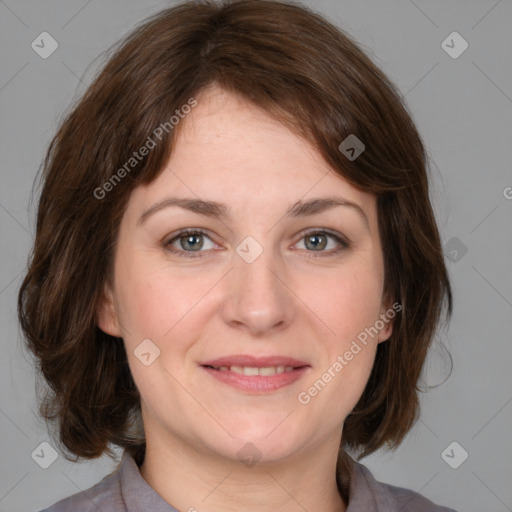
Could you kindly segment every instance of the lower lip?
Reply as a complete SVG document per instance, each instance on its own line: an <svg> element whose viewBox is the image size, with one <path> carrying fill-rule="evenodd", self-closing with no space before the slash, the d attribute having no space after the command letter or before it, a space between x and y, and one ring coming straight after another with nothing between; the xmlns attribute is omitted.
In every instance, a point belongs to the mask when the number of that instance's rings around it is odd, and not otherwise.
<svg viewBox="0 0 512 512"><path fill-rule="evenodd" d="M268 376L249 376L233 372L229 370L223 371L203 366L201 367L216 379L242 391L258 393L263 393L270 392L291 384L295 382L302 377L309 368L308 366L297 368L289 372L285 372Z"/></svg>

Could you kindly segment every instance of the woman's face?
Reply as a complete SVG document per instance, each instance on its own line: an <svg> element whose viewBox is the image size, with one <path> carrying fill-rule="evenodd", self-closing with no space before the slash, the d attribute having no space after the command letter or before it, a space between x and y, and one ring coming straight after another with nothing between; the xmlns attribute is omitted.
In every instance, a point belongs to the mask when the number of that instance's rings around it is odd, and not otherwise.
<svg viewBox="0 0 512 512"><path fill-rule="evenodd" d="M124 338L131 372L141 396L144 425L149 444L178 439L200 451L236 460L256 448L262 460L277 460L316 449L322 443L338 444L344 422L363 392L373 364L377 343L390 337L392 321L362 342L364 330L375 326L390 307L383 302L383 262L378 230L375 196L360 192L334 172L308 143L258 109L214 87L197 97L198 104L183 121L183 129L167 166L153 183L134 189L122 219L116 253L112 308L107 304L99 311L98 324L106 332ZM219 206L204 206L202 212L170 203L171 199L213 202ZM321 203L326 198L353 203L356 207ZM179 231L186 228L194 233L179 236Z"/></svg>

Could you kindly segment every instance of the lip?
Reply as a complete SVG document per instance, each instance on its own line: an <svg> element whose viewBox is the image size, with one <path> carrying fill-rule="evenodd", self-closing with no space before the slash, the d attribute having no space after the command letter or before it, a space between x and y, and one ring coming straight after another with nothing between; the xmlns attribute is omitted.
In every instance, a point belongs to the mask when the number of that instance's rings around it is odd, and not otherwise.
<svg viewBox="0 0 512 512"><path fill-rule="evenodd" d="M310 369L310 365L300 360L286 356L277 356L257 357L245 355L235 355L221 358L202 363L200 367L211 376L217 380L237 389L252 394L261 394L271 392L292 384L304 376L305 373ZM238 366L255 367L259 368L271 366L292 366L294 370L287 372L266 376L249 376L236 373L229 370L215 370L213 367L229 366Z"/></svg>
<svg viewBox="0 0 512 512"><path fill-rule="evenodd" d="M292 384L298 380L309 370L309 366L304 366L299 368L295 368L291 371L269 376L249 376L236 373L229 370L223 371L204 366L201 366L202 369L214 378L239 390L253 394L268 393Z"/></svg>
<svg viewBox="0 0 512 512"><path fill-rule="evenodd" d="M201 366L212 366L216 367L225 366L234 366L257 367L257 368L273 366L293 366L294 368L298 368L306 366L310 366L306 362L286 356L277 356L255 357L256 356L237 354L239 355L234 355L211 360L201 363Z"/></svg>

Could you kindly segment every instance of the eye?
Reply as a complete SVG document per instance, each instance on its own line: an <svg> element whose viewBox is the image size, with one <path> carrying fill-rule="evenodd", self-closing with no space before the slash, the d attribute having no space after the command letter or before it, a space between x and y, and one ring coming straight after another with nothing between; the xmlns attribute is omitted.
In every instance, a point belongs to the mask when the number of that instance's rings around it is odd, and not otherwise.
<svg viewBox="0 0 512 512"><path fill-rule="evenodd" d="M307 252L307 257L311 257L313 258L333 255L337 254L350 247L349 242L339 234L327 230L311 229L303 233L304 237L300 239L304 241ZM323 250L329 245L329 239L334 240L334 247L327 251ZM315 252L320 254L310 254Z"/></svg>
<svg viewBox="0 0 512 512"><path fill-rule="evenodd" d="M204 230L199 229L186 229L179 232L172 238L162 244L166 250L183 258L195 258L202 257L203 249L213 249L216 245ZM323 229L310 229L302 233L301 241L304 241L304 245L306 249L307 257L312 258L335 255L350 247L350 243L343 237L339 234ZM334 247L327 251L325 250L329 245L329 239L334 241ZM211 244L209 247L203 243L205 238L209 240Z"/></svg>
<svg viewBox="0 0 512 512"><path fill-rule="evenodd" d="M170 252L186 258L194 258L201 257L201 249L204 248L204 243L203 238L207 238L215 245L207 235L206 231L199 229L187 229L181 231L174 237L164 243L164 248ZM214 247L206 247L206 249L210 249ZM176 248L176 244L178 244L179 248ZM197 254L190 254L192 253L199 253Z"/></svg>

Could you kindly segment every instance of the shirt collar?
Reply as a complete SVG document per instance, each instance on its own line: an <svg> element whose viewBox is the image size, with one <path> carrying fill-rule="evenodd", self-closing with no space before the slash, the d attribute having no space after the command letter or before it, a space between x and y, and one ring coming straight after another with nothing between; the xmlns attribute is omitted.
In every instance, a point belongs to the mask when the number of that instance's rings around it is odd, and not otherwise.
<svg viewBox="0 0 512 512"><path fill-rule="evenodd" d="M352 474L350 482L349 503L346 512L358 512L362 510L366 512L392 512L396 510L396 501L385 485L377 481L367 467L350 457L352 466Z"/></svg>
<svg viewBox="0 0 512 512"><path fill-rule="evenodd" d="M127 512L145 512L150 509L153 512L179 512L165 501L143 478L137 465L131 454L125 450L122 457L119 469L120 473L120 481L122 497L125 503Z"/></svg>

